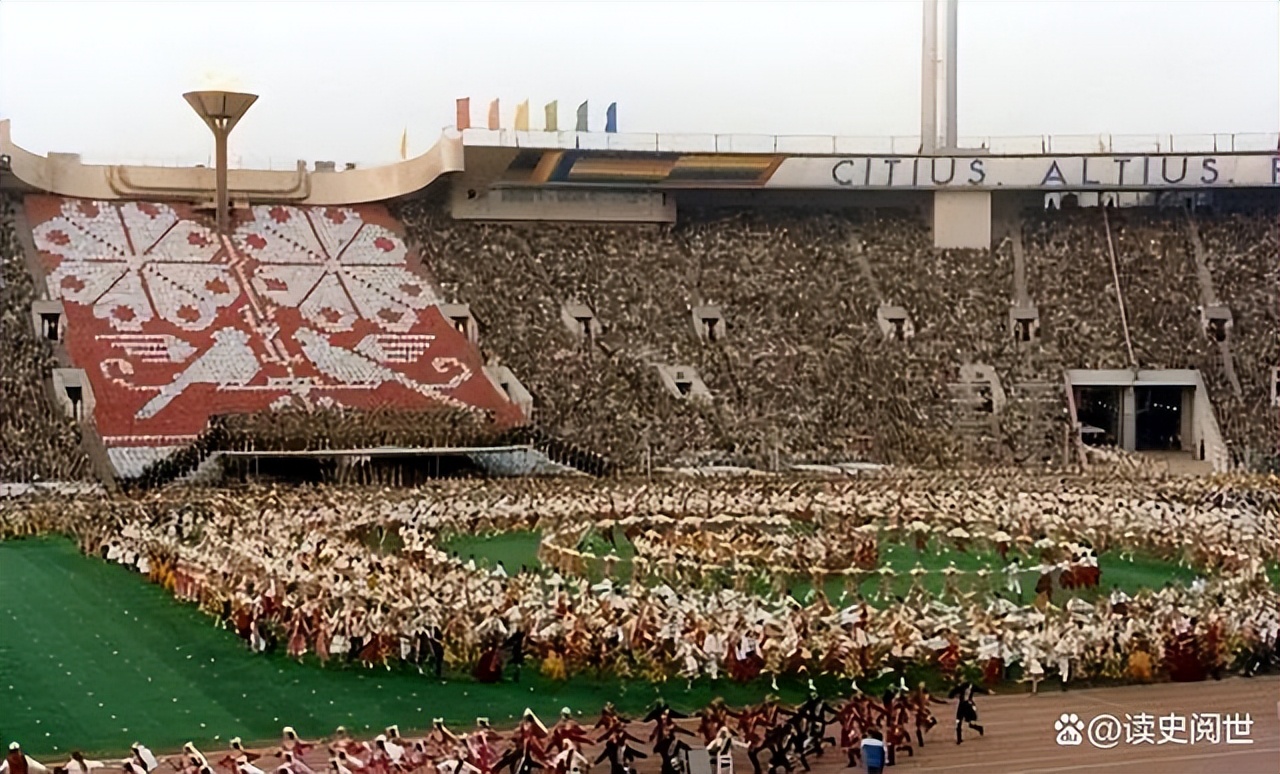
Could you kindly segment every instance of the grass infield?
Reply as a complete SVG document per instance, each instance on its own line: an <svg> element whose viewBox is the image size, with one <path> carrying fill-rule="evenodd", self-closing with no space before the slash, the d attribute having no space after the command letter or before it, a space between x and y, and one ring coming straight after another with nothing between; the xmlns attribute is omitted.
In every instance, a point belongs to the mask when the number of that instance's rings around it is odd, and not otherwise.
<svg viewBox="0 0 1280 774"><path fill-rule="evenodd" d="M281 655L251 655L235 635L214 626L212 619L125 568L81 555L69 539L43 538L0 543L0 693L0 742L19 741L30 754L54 759L76 748L95 755L118 754L137 740L157 750L171 750L190 740L207 750L221 750L233 736L262 741L278 739L282 725L292 725L308 739L329 735L340 724L360 734L396 722L406 733L429 726L433 717L443 717L456 728L469 728L480 715L501 726L513 721L527 705L549 720L565 705L592 717L607 700L629 713L638 713L660 696L681 709L696 709L718 695L737 705L759 701L770 689L765 681L746 685L700 680L690 689L679 679L663 685L579 677L562 684L542 679L534 662L526 663L522 683L477 684L467 675L447 674L444 682L407 670L320 667L311 659L301 665ZM453 540L448 547L485 564L502 559L509 570L536 563L537 535L523 534ZM1116 581L1129 590L1192 578L1192 571L1142 557L1131 563L1106 554L1102 558L1104 588ZM892 546L883 555L904 573L918 560L934 570L953 560L964 570L995 561L980 554L917 554L912 547ZM785 701L796 701L804 694L801 680L784 680L778 692ZM848 687L820 678L819 685L829 695L840 695ZM887 678L862 682L864 689L881 690ZM936 675L924 670L908 678L935 681ZM863 591L874 592L874 580Z"/></svg>
<svg viewBox="0 0 1280 774"><path fill-rule="evenodd" d="M944 577L940 572L952 563L967 575L957 576L961 591L969 591L976 571L984 567L991 572L989 584L1003 593L1006 580L1003 561L991 550L962 551L931 541L923 552L918 552L913 545L889 544L880 546L880 562L896 571L893 587L895 594L905 595L912 584L910 573L917 563L930 572L920 582L931 594L940 595L944 588ZM1109 551L1100 555L1101 585L1097 590L1079 590L1075 594L1089 601L1109 594L1114 583L1132 596L1142 589L1157 589L1167 582L1189 585L1197 575L1195 569L1150 556L1121 557L1117 552ZM523 566L540 567L537 557L540 536L538 532L526 531L482 536L462 535L446 539L443 548L463 559L474 559L478 565L492 567L501 561L508 572L514 573ZM1024 571L1020 574L1024 603L1034 597L1034 588L1039 574L1034 568L1039 560L1019 555ZM859 590L873 606L879 606L877 594L881 583L877 577L868 577L860 583ZM619 572L625 577L631 573L630 562L635 551L628 542L619 544ZM824 590L833 602L845 596L843 581L829 577ZM791 586L792 596L803 601L812 586L807 579L798 579ZM599 556L608 550L601 539L593 539L586 548ZM1054 596L1060 605L1065 598L1060 590ZM757 591L767 591L763 584Z"/></svg>
<svg viewBox="0 0 1280 774"><path fill-rule="evenodd" d="M606 701L613 701L625 712L639 712L661 695L677 707L698 708L719 695L734 703L757 702L768 690L767 684L745 685L696 683L689 692L682 681L665 686L584 679L555 684L540 677L536 663L526 663L521 684L478 685L467 676L449 675L446 683L405 670L319 668L315 662L299 664L281 655L262 656L249 653L234 634L214 627L212 619L126 569L80 554L72 542L54 537L0 543L0 741L19 741L30 755L53 759L77 748L96 755L120 754L135 740L159 750L173 750L188 740L209 751L223 750L231 737L262 741L279 739L281 726L292 725L307 739L329 735L340 724L359 734L396 722L404 732L429 726L433 717L444 717L457 729L471 728L479 715L499 726L511 724L527 705L550 721L564 705L593 716ZM802 686L789 682L780 693L786 701L799 698Z"/></svg>

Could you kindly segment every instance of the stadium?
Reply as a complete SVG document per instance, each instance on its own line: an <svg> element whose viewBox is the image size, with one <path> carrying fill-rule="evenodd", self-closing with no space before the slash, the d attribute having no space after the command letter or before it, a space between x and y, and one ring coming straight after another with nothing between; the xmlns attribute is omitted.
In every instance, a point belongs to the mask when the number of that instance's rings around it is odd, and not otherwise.
<svg viewBox="0 0 1280 774"><path fill-rule="evenodd" d="M553 102L533 129L526 101L507 125L496 99L481 123L469 99L426 153L378 167L301 160L293 171L228 168L227 138L258 97L228 90L185 93L219 149L212 166L93 165L70 153L30 153L0 120L3 359L0 363L0 612L16 636L0 643L0 721L11 773L49 768L194 774L534 771L693 774L861 768L871 739L904 771L1268 770L1277 754L1280 583L1280 134L963 138L956 134L954 38L929 31L919 137L627 134L609 105L605 132L589 131L587 102L570 130ZM1092 722L1109 711L1126 720L1119 749L1099 745Z"/></svg>

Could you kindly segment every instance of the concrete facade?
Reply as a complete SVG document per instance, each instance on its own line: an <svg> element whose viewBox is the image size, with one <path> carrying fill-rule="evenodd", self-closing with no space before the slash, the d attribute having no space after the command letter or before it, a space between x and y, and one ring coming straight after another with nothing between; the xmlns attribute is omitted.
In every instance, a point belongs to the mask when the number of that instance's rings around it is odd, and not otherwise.
<svg viewBox="0 0 1280 774"><path fill-rule="evenodd" d="M991 194L987 191L938 191L933 194L933 234L935 247L946 249L989 249L992 243L992 217Z"/></svg>
<svg viewBox="0 0 1280 774"><path fill-rule="evenodd" d="M229 186L231 201L286 202L303 205L334 205L386 201L424 189L442 175L464 170L462 138L445 136L421 156L385 166L337 171L309 171L301 160L294 171L230 169ZM103 201L124 200L178 200L200 203L213 202L215 170L204 167L156 167L121 165L90 165L82 163L78 154L52 153L45 157L27 151L12 142L9 120L0 121L0 156L7 158L9 171L21 182L34 189L63 196Z"/></svg>

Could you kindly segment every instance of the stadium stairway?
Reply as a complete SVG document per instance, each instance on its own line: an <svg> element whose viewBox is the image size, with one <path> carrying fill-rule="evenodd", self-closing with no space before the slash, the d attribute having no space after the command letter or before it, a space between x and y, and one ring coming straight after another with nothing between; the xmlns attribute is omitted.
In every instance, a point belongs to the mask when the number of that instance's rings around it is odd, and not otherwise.
<svg viewBox="0 0 1280 774"><path fill-rule="evenodd" d="M1231 346L1231 328L1229 310L1222 306L1211 273L1208 254L1200 235L1198 225L1190 209L1184 211L1186 232L1191 245L1196 267L1196 275L1200 290L1201 312L1203 324L1208 325L1217 344L1222 372L1237 399L1243 395L1243 389L1235 369ZM1210 317L1217 314L1225 314L1225 317Z"/></svg>
<svg viewBox="0 0 1280 774"><path fill-rule="evenodd" d="M95 478L111 490L115 489L115 475L106 446L91 414L81 417L78 423L80 431L80 449L87 459ZM28 269L36 279L42 275L39 256L32 238L32 232L24 207L14 207L13 218L16 233ZM73 369L74 365L64 339L47 342L61 369ZM58 405L57 387L52 379L46 379L46 389L52 399L52 405Z"/></svg>
<svg viewBox="0 0 1280 774"><path fill-rule="evenodd" d="M95 459L91 459L93 427L83 428L65 416L53 386L55 369L67 367L66 353L59 342L40 332L32 321L32 306L41 296L32 280L35 258L19 199L7 196L0 200L0 258L3 263L0 279L0 312L3 316L0 332L0 345L5 355L0 365L0 402L3 406L0 425L0 480L9 483L73 483L92 476Z"/></svg>

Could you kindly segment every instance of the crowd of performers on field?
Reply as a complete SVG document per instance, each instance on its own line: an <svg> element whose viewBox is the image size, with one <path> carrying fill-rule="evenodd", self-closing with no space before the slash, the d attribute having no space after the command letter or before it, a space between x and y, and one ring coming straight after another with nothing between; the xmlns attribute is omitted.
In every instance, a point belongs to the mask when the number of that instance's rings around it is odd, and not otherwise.
<svg viewBox="0 0 1280 774"><path fill-rule="evenodd" d="M133 568L203 608L257 651L279 648L295 658L378 667L412 666L436 674L471 672L480 680L495 680L509 661L518 669L531 659L552 680L582 674L653 680L749 680L809 674L862 680L888 667L977 668L991 686L1018 674L1035 688L1041 679L1200 679L1232 668L1251 674L1276 662L1280 598L1264 573L1264 560L1277 541L1275 481L1050 481L1010 475L982 480L883 477L856 482L619 483L576 489L571 485L456 482L410 492L315 489L172 490L141 499L65 498L0 502L0 535L59 531L77 536L84 551ZM586 580L575 569L484 568L438 548L441 534L471 534L537 527L556 534L569 522L625 520L629 514L667 519L669 540L738 519L786 517L811 526L829 542L881 534L910 547L916 523L932 525L917 550L985 548L1006 557L1012 571L971 575L980 585L965 589L951 572L941 593L929 591L913 571L898 579L888 567L875 570L880 592L864 595L855 575L843 595L828 596L819 584L803 601L731 581L708 585L708 558L693 555L694 547L672 549L687 558L640 581ZM1101 546L1177 559L1205 572L1204 578L1129 595L1107 586L1095 559ZM775 551L742 572L815 581L829 568L798 577L793 570L807 557L806 533L771 531ZM1040 573L1024 594L1019 556ZM649 528L644 540L668 539Z"/></svg>
<svg viewBox="0 0 1280 774"><path fill-rule="evenodd" d="M486 718L478 718L473 730L457 734L438 717L424 736L402 736L397 726L391 726L372 740L361 742L340 726L330 739L304 741L292 727L285 727L278 746L253 751L234 737L224 752L207 754L188 742L176 756L159 757L139 742L132 745L129 757L119 762L90 761L79 753L53 769L55 774L87 774L92 769L118 768L127 774L310 774L322 765L328 774L388 774L432 771L442 774L583 774L606 765L611 774L635 774L638 760L653 759L645 768L667 774L691 774L691 760L702 755L708 771L729 774L736 749L750 764L753 774L790 774L799 768L810 772L812 759L835 753L848 768L861 766L865 739L882 743L889 765L924 748L931 731L939 722L933 707L955 703L955 744L962 744L966 729L985 735L985 728L979 724L974 696L983 690L968 682L957 683L946 699L933 696L923 682L911 690L902 679L878 696L865 695L854 682L852 693L844 701L827 702L811 683L807 699L795 706L785 705L772 693L759 704L734 710L719 698L692 715L682 714L660 700L641 720L630 720L607 703L593 726L583 726L567 706L549 729L532 710L526 710L513 731L499 734ZM27 757L15 743L11 748L3 774L45 774L46 767Z"/></svg>

